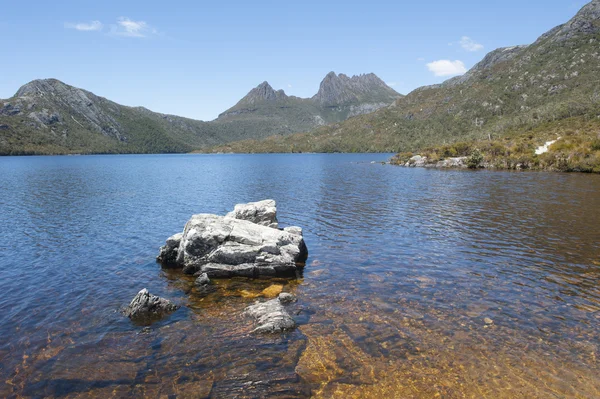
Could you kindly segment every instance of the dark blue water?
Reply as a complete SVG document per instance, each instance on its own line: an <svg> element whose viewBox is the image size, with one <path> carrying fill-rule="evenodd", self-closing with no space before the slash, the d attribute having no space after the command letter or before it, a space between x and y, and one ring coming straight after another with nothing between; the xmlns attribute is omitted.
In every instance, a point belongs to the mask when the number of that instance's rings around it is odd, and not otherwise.
<svg viewBox="0 0 600 399"><path fill-rule="evenodd" d="M597 357L600 344L600 175L448 171L400 168L371 162L388 160L389 155L288 155L189 155L21 157L0 157L0 397L124 397L128 396L229 397L384 396L391 397L475 396L506 397L600 397L600 382ZM174 271L163 270L153 261L165 238L179 231L193 213L227 213L235 204L269 198L277 200L279 224L303 226L310 255L302 280L276 281L300 298L294 310L300 328L279 338L251 336L252 322L243 316L243 308L254 301L246 293L258 293L274 281L222 281L216 294L206 299L196 293L190 280ZM143 287L183 305L174 315L144 330L121 315L120 310Z"/></svg>

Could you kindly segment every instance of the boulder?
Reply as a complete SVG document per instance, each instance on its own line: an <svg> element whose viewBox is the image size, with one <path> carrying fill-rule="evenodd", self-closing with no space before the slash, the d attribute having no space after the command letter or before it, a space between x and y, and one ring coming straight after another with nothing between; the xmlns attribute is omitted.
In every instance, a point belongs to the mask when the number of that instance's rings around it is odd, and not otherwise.
<svg viewBox="0 0 600 399"><path fill-rule="evenodd" d="M298 270L304 266L308 253L302 234L302 229L298 227L289 227L283 230L271 227L276 221L276 210L262 211L276 204L270 200L236 206L236 210L226 216L207 214L193 215L186 225L183 233L169 238L165 246L161 247L157 260L167 266L181 267L186 274L206 273L208 278L225 278L237 276L251 277L268 276L294 276ZM258 222L242 219L244 215ZM262 209L254 213L246 209ZM272 204L266 206L256 204Z"/></svg>
<svg viewBox="0 0 600 399"><path fill-rule="evenodd" d="M407 162L405 166L410 167L422 167L426 165L427 163L427 158L419 155L415 155Z"/></svg>
<svg viewBox="0 0 600 399"><path fill-rule="evenodd" d="M145 288L138 292L138 293L124 311L124 314L130 318L138 320L143 319L153 319L162 317L178 309L179 307L170 301L152 294Z"/></svg>
<svg viewBox="0 0 600 399"><path fill-rule="evenodd" d="M225 216L242 220L246 220L257 224L274 228L278 228L278 221L276 215L276 202L273 200L265 200L257 202L252 202L245 204L241 204L235 205L234 210Z"/></svg>
<svg viewBox="0 0 600 399"><path fill-rule="evenodd" d="M294 320L285 309L283 305L283 301L279 297L265 302L259 302L246 308L246 314L247 314L255 318L257 326L252 332L259 333L274 333L288 331L294 329L296 325ZM286 296L285 303L289 303Z"/></svg>
<svg viewBox="0 0 600 399"><path fill-rule="evenodd" d="M441 168L466 168L467 166L467 157L451 157L440 161L436 164L436 167Z"/></svg>

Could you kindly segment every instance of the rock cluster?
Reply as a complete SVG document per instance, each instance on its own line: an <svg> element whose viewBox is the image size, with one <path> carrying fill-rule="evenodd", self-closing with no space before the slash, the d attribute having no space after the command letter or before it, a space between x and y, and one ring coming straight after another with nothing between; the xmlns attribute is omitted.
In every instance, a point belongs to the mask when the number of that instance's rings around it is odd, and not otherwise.
<svg viewBox="0 0 600 399"><path fill-rule="evenodd" d="M403 166L410 167L417 167L440 168L467 168L467 157L452 157L444 159L434 163L429 161L428 158L418 155L416 155L409 159Z"/></svg>
<svg viewBox="0 0 600 399"><path fill-rule="evenodd" d="M302 234L302 229L298 227L289 227L279 230L276 215L276 203L272 199L258 202L236 205L235 210L224 216L209 214L193 215L186 225L183 232L168 238L166 243L160 250L157 260L167 267L181 267L186 274L205 273L208 278L223 278L237 276L251 277L268 276L294 276L298 270L304 266L308 253Z"/></svg>

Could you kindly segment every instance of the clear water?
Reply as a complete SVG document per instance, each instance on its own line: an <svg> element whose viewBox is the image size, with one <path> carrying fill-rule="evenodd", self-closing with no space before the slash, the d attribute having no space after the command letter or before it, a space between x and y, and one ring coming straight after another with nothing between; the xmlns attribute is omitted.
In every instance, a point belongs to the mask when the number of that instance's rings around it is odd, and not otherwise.
<svg viewBox="0 0 600 399"><path fill-rule="evenodd" d="M446 171L402 168L378 164L389 155L201 155L0 157L0 397L400 397L587 397L600 397L600 372L597 358L600 342L600 176L568 174ZM176 271L163 270L153 261L165 238L179 231L193 213L226 213L234 204L270 198L277 200L280 224L303 226L310 255L302 280L235 280L219 282L217 292L205 298L194 290L192 280ZM257 293L275 282L299 297L292 309L300 328L284 336L252 336L253 323L241 313ZM118 312L143 287L183 305L174 315L147 328L133 324Z"/></svg>

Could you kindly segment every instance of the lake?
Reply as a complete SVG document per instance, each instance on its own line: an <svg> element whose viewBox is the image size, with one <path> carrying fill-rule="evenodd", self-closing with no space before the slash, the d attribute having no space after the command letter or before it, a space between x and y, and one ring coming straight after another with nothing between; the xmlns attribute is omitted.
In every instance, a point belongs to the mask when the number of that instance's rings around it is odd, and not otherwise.
<svg viewBox="0 0 600 399"><path fill-rule="evenodd" d="M482 397L499 398L600 397L600 175L411 169L371 162L388 160L391 154L290 154L282 155L171 155L0 157L0 397L258 397L429 398ZM298 329L283 335L252 335L253 323L242 311L255 301L248 293L258 293L275 281L237 279L217 282L217 292L205 297L194 290L193 279L175 270L163 270L154 260L166 238L180 231L193 213L227 213L236 204L270 198L277 200L280 226L303 226L309 257L301 279L274 280L299 298L292 308ZM134 324L119 312L144 287L183 306L169 317L147 327Z"/></svg>

